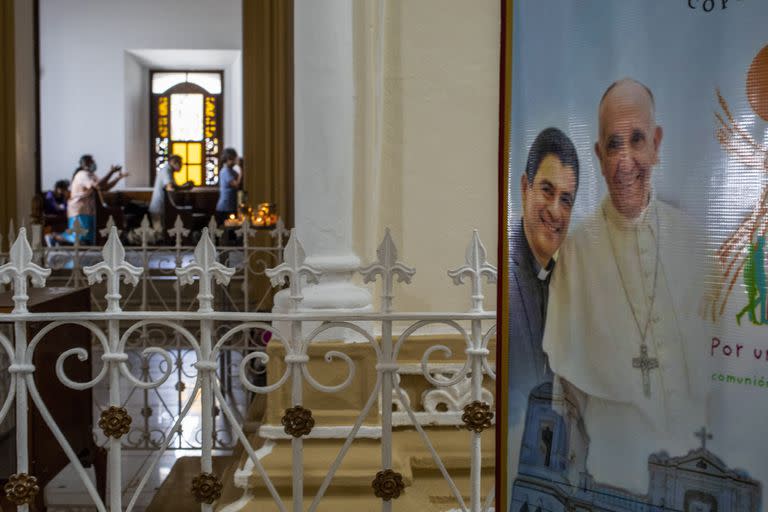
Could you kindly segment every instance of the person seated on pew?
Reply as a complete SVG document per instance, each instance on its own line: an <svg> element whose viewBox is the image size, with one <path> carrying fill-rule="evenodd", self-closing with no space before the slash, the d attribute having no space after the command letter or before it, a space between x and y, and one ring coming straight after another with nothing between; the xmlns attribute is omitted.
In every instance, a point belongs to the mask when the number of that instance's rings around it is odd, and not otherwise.
<svg viewBox="0 0 768 512"><path fill-rule="evenodd" d="M66 224L66 219L67 203L69 196L69 180L63 179L56 182L53 189L48 191L40 200L39 204L42 210L43 217L41 221L44 225L45 240L47 246L53 246L64 241L62 237L62 232Z"/></svg>
<svg viewBox="0 0 768 512"><path fill-rule="evenodd" d="M194 187L193 181L188 181L182 185L177 185L173 175L181 170L183 165L183 161L181 156L174 154L169 157L167 163L160 168L156 175L149 207L149 212L154 228L159 231L162 231L164 227L165 201L165 191L185 190Z"/></svg>
<svg viewBox="0 0 768 512"><path fill-rule="evenodd" d="M81 228L87 232L79 237L82 244L95 244L96 218L95 220L97 195L111 189L124 177L129 174L119 165L112 165L108 173L101 180L96 176L97 165L91 154L85 154L80 159L78 168L74 172L71 187L70 199L67 205L68 228L72 229L77 220ZM74 244L77 236L73 233L63 233L62 237L64 241Z"/></svg>
<svg viewBox="0 0 768 512"><path fill-rule="evenodd" d="M67 204L69 196L69 180L63 179L56 182L53 189L46 192L43 205L45 215L59 215L66 216Z"/></svg>
<svg viewBox="0 0 768 512"><path fill-rule="evenodd" d="M238 172L234 170L238 161L238 155L235 149L230 147L223 150L220 160L222 164L219 173L219 196L216 208L215 217L218 224L221 225L229 216L237 211L237 192L241 185L244 173L243 169Z"/></svg>

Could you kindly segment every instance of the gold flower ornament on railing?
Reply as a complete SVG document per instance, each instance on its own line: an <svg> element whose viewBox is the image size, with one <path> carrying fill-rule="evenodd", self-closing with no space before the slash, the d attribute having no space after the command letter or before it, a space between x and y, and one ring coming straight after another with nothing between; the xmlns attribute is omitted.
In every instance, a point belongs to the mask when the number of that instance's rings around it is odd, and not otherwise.
<svg viewBox="0 0 768 512"><path fill-rule="evenodd" d="M199 503L211 504L221 497L223 486L220 480L213 473L202 473L192 479L192 493L195 499Z"/></svg>
<svg viewBox="0 0 768 512"><path fill-rule="evenodd" d="M36 477L23 473L19 474L14 474L10 476L8 481L4 487L5 494L9 501L18 506L32 503L40 490L38 485Z"/></svg>
<svg viewBox="0 0 768 512"><path fill-rule="evenodd" d="M315 424L314 418L312 416L312 411L301 406L297 405L286 410L281 422L286 433L296 438L306 435L310 433Z"/></svg>
<svg viewBox="0 0 768 512"><path fill-rule="evenodd" d="M484 430L491 427L494 414L491 410L490 405L481 401L473 401L465 406L463 410L462 420L468 429L480 434Z"/></svg>
<svg viewBox="0 0 768 512"><path fill-rule="evenodd" d="M385 501L389 501L398 498L403 491L405 487L402 476L401 474L390 469L378 471L372 483L375 494L375 496L381 498Z"/></svg>
<svg viewBox="0 0 768 512"><path fill-rule="evenodd" d="M107 437L111 437L118 439L129 432L132 420L126 409L122 407L111 406L107 409L102 411L98 425Z"/></svg>

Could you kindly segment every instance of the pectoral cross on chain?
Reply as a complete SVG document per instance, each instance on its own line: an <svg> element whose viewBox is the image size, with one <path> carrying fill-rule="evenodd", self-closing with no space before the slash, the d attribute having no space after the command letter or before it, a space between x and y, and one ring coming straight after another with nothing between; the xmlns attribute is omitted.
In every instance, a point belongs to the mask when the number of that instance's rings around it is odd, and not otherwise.
<svg viewBox="0 0 768 512"><path fill-rule="evenodd" d="M640 349L640 356L632 359L633 368L639 369L642 373L644 395L649 399L651 395L650 384L650 371L659 367L658 359L654 358L648 357L648 349L646 345L642 345Z"/></svg>

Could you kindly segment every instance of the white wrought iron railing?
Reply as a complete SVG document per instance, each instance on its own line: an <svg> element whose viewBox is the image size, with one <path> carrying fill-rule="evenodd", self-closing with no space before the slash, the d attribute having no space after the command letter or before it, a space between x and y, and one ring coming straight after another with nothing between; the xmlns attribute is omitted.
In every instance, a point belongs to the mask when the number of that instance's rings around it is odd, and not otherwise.
<svg viewBox="0 0 768 512"><path fill-rule="evenodd" d="M157 311L172 311L193 310L196 298L175 285L175 269L185 266L191 261L195 245L188 245L192 231L178 215L173 226L167 229L167 238L150 221L145 215L139 227L127 233L117 232L121 239L126 242L126 261L143 269L139 284L121 299L122 310ZM228 230L228 237L212 217L208 225L208 232L223 264L235 269L229 286L218 289L217 309L232 311L263 311L269 308L269 293L263 289L254 290L256 282L266 280L266 269L281 263L283 247L288 235L281 218L272 228L257 228L245 219L240 226ZM66 231L76 239L73 245L49 246L43 243L42 226L31 225L31 244L34 262L53 271L47 281L50 286L76 287L86 285L87 279L82 269L99 261L104 247L100 245L82 245L79 238L85 233L75 220L75 225ZM106 307L103 296L103 289L94 286L91 296L93 306L101 311ZM257 232L268 232L272 240L271 245L254 245L252 239ZM15 238L15 223L11 220L7 237L9 249ZM115 224L110 216L101 234L105 238ZM8 253L3 251L3 239L0 235L0 264L8 260Z"/></svg>
<svg viewBox="0 0 768 512"><path fill-rule="evenodd" d="M190 261L174 270L179 286L198 283L197 311L125 311L121 305L123 287L139 285L145 269L128 262L125 249L113 225L99 262L82 269L89 283L104 282L104 311L53 313L29 313L27 286L44 287L52 271L38 264L23 228L13 242L7 263L0 267L0 282L12 286L14 310L0 316L0 322L14 326L12 336L0 333L0 351L7 356L9 381L0 400L0 423L15 407L16 472L5 487L7 498L25 512L39 490L30 471L27 410L35 407L69 459L97 510L114 512L133 509L155 466L172 444L194 402L201 404L201 448L200 473L190 484L202 511L211 511L222 490L221 476L213 473L212 455L215 447L216 408L232 427L233 438L247 453L247 467L260 478L279 511L316 510L332 483L337 471L373 407L379 405L381 422L373 436L381 439L381 470L373 477L371 492L382 498L381 510L390 511L405 485L393 465L393 427L414 429L450 488L455 503L447 508L476 512L490 510L494 493L481 496L482 432L493 424L493 398L483 384L486 379L495 380L494 364L489 359L489 345L495 336L495 312L484 312L482 278L495 283L496 269L486 261L486 252L475 231L466 252L466 264L448 273L455 283L471 282L471 309L465 313L393 313L394 281L409 282L415 271L397 260L396 248L388 232L377 252L377 261L360 271L368 283L381 278L382 306L380 313L350 314L307 313L301 311L304 283L322 279L321 273L305 264L302 245L292 230L281 264L265 271L278 287L288 281L291 310L282 314L216 310L216 291L230 282L236 271L222 263L208 229L204 229ZM65 362L74 356L83 361L89 356L85 349L68 349L57 356L55 373L60 382L76 391L106 384L109 397L99 417L108 453L107 498L102 498L51 414L38 388L33 356L47 334L61 325L76 325L88 330L100 352L90 381L74 381L65 372ZM239 383L252 393L265 395L288 385L292 405L283 415L284 435L292 445L290 497L281 496L242 427L242 420L225 396L219 368L221 353L232 339L255 328L272 334L271 342L282 345L283 375L269 375L266 383L253 383L245 369L253 362L268 363L270 356L262 350L249 349L239 363ZM306 496L303 479L305 439L314 437L311 406L304 401L303 386L325 393L340 393L351 385L357 365L343 349L327 351L325 361L344 361L348 373L339 385L321 384L309 370L309 346L322 346L321 337L331 331L347 330L362 339L375 363L375 385L356 419L342 432L319 434L343 439L339 452L314 496ZM193 359L192 389L170 427L155 441L152 462L144 471L139 484L126 495L121 485L123 437L130 432L131 412L124 407L121 380L144 392L160 387L174 374L175 360L167 345L150 343L142 348L142 355L163 360L159 376L135 375L129 365L128 343L136 333L156 327L169 331L185 345ZM466 358L452 368L429 361L436 351L450 357L451 349L440 343L426 348L417 369L407 368L398 361L402 350L425 328L437 323L462 339ZM464 426L468 432L456 431L456 443L465 440L470 459L468 502L429 438L430 425ZM434 388L432 398L449 406L443 411L426 403L420 412L401 384L401 377L418 372ZM28 339L27 326L33 322L40 328ZM405 326L397 335L394 326ZM228 325L221 332L216 325Z"/></svg>
<svg viewBox="0 0 768 512"><path fill-rule="evenodd" d="M124 448L131 450L153 450L165 442L161 419L181 414L189 388L194 382L194 353L178 333L159 324L136 330L126 342L125 352L129 355L128 368L142 381L148 382L165 372L166 361L155 352L144 354L144 348L162 346L172 358L173 374L159 386L148 388L132 387L124 398L124 406L135 402L136 394L140 395L140 421L133 422L130 433L122 437ZM163 237L146 215L138 228L129 233L116 232L121 239L131 243L124 248L126 262L142 269L138 284L130 288L120 300L122 311L195 311L196 299L193 290L179 287L175 271L193 262L195 245L188 245L191 232L178 215L173 227L167 230L168 237ZM246 220L226 237L212 217L207 230L221 262L235 271L226 286L217 287L214 300L217 311L263 311L271 306L271 286L265 270L281 263L283 248L289 234L281 220L269 230L255 228ZM101 261L104 245L81 245L79 236L85 233L77 223L66 232L76 236L74 245L44 246L41 225L31 225L31 245L34 263L51 270L46 282L48 286L79 287L89 285L84 268ZM218 373L223 389L231 407L241 421L253 394L239 384L237 376L242 358L250 351L264 349L266 345L262 330L244 330L221 347ZM180 431L173 437L172 446L175 450L200 450L201 432L199 426ZM232 449L236 443L229 421L217 415L214 443L216 449ZM107 308L104 283L92 283L90 296L93 309L103 311ZM263 380L264 366L258 360L244 368L251 381ZM103 385L95 389L94 406L97 413L103 409L107 393ZM269 233L272 245L256 244L251 240L258 232ZM199 337L199 322L178 322ZM9 249L15 240L16 232L11 220L7 237ZM220 336L234 325L217 321L216 330ZM0 235L0 265L8 260L10 253L2 251L3 241ZM111 216L101 234L106 237L115 225ZM101 352L97 344L93 351ZM105 440L96 433L98 441Z"/></svg>

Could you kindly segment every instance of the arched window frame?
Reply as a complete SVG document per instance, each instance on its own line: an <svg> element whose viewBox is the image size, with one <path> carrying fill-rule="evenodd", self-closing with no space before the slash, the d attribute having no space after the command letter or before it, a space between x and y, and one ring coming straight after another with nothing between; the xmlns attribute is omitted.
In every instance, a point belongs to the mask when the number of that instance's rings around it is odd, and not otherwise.
<svg viewBox="0 0 768 512"><path fill-rule="evenodd" d="M150 183L154 183L157 172L166 162L173 149L173 143L200 143L202 149L201 153L202 179L200 185L213 186L218 184L219 155L222 149L224 130L223 132L224 82L223 71L184 71L152 70L150 74L150 91L152 91L152 84L155 73L216 73L220 75L222 87L221 93L213 94L199 85L189 82L178 83L161 93L151 93L150 106L150 160L149 164L150 176ZM198 141L171 141L172 123L170 108L171 94L199 93L203 95L203 138ZM178 175L180 183L186 181L186 160L181 171Z"/></svg>

